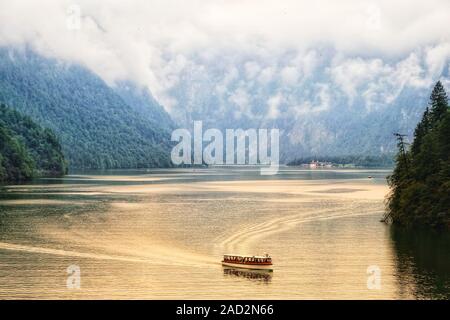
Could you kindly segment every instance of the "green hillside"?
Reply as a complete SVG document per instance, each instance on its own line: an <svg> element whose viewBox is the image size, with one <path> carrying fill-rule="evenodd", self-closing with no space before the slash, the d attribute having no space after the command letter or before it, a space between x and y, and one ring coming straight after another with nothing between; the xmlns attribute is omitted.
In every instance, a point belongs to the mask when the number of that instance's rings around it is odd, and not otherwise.
<svg viewBox="0 0 450 320"><path fill-rule="evenodd" d="M40 175L46 175L57 176L66 173L67 167L60 145L56 137L51 130L43 128L35 123L28 117L4 105L0 105L0 182L11 181L21 181L30 179L35 176Z"/></svg>
<svg viewBox="0 0 450 320"><path fill-rule="evenodd" d="M15 107L41 125L52 129L60 140L70 168L124 168L163 167L170 166L170 136L171 120L161 106L149 101L153 108L146 108L144 113L141 106L128 105L120 94L98 77L83 67L41 57L28 50L20 51L3 48L0 52L0 101ZM129 96L132 92L126 96L129 102L138 102L145 98L134 99Z"/></svg>

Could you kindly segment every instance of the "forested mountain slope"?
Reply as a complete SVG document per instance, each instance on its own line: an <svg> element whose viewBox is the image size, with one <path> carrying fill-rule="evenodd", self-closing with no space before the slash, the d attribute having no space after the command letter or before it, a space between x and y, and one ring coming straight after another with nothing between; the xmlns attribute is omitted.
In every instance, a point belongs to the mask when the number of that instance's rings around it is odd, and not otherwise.
<svg viewBox="0 0 450 320"><path fill-rule="evenodd" d="M165 166L170 166L170 129L173 124L163 108L149 100L146 102L154 107L150 110L144 106L129 106L113 87L108 86L104 81L83 67L41 57L28 50L19 51L3 47L0 51L0 102L13 106L43 126L52 129L60 139L64 152L71 168L131 168ZM135 89L123 95L129 103L140 103L149 97L144 95L137 98L132 97L139 90Z"/></svg>
<svg viewBox="0 0 450 320"><path fill-rule="evenodd" d="M66 162L62 153L61 147L54 133L49 129L45 129L35 123L28 117L4 105L0 105L0 182L9 181L18 181L27 180L37 175L48 175L57 176L67 172Z"/></svg>
<svg viewBox="0 0 450 320"><path fill-rule="evenodd" d="M449 228L450 224L450 129L450 108L448 104L448 97L442 84L439 80L434 88L430 97L429 107L425 111L414 132L414 140L410 147L405 143L402 135L398 135L399 152L396 158L396 166L388 181L391 188L391 192L388 198L386 220L402 226L426 226Z"/></svg>

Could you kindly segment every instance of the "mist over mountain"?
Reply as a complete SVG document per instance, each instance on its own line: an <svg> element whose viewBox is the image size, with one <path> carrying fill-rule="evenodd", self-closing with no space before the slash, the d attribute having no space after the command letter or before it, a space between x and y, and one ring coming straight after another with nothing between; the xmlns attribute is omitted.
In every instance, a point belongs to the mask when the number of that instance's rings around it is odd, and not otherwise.
<svg viewBox="0 0 450 320"><path fill-rule="evenodd" d="M265 59L257 54L241 56L231 54L222 58L220 64L203 61L197 56L187 60L177 84L166 93L178 101L170 108L170 114L179 124L189 127L192 120L203 120L205 127L230 128L280 128L281 158L285 162L299 157L320 156L370 155L392 154L396 144L392 132L400 132L411 135L426 106L431 85L439 78L449 86L447 59L441 68L432 69L429 58L435 48L428 48L395 60L385 61L378 58L365 58L355 57L339 58L336 52L316 49L305 52L293 52L281 54L275 59Z"/></svg>
<svg viewBox="0 0 450 320"><path fill-rule="evenodd" d="M147 89L130 80L118 81L108 85L102 79L78 64L43 57L29 49L22 50L3 48L0 52L0 99L4 102L31 116L60 135L71 166L82 168L109 168L169 165L170 133L176 127L192 128L193 120L202 120L204 128L218 128L224 130L228 128L280 128L280 160L285 162L304 157L363 155L379 156L393 154L396 143L391 133L400 132L411 135L427 104L429 88L436 77L448 85L448 69L441 68L440 73L430 74L426 61L427 51L415 53L403 59L386 63L378 59L348 58L338 62L331 51L288 54L270 63L258 56L236 57L219 65L195 57L181 69L177 83L167 93L176 101L167 112Z"/></svg>
<svg viewBox="0 0 450 320"><path fill-rule="evenodd" d="M133 112L138 112L140 120L146 119L152 128L167 128L166 139L170 138L171 128L166 114L160 111L163 107L177 127L192 128L192 120L202 120L205 128L280 128L280 158L284 163L300 157L352 155L391 155L395 149L394 131L411 135L425 108L431 88L439 79L447 90L450 86L450 29L441 27L447 25L450 14L450 1L434 0L429 2L374 0L369 3L356 0L342 2L319 0L312 4L308 1L288 0L277 2L262 0L229 1L225 2L135 1L133 5L117 2L105 6L91 1L81 0L75 5L67 1L45 0L35 5L19 0L0 4L0 12L9 12L0 18L0 45L12 48L29 48L41 56L76 69L81 67L102 80L111 99L108 105L128 104L133 111L129 117L121 117L121 121L131 121ZM81 86L86 77L79 71L72 82Z"/></svg>
<svg viewBox="0 0 450 320"><path fill-rule="evenodd" d="M129 168L169 166L170 129L173 124L165 111L153 100L148 92L129 85L115 88L110 87L100 78L81 66L43 57L29 50L16 50L3 47L0 51L0 101L24 113L43 126L53 129L60 140L65 154L71 168Z"/></svg>

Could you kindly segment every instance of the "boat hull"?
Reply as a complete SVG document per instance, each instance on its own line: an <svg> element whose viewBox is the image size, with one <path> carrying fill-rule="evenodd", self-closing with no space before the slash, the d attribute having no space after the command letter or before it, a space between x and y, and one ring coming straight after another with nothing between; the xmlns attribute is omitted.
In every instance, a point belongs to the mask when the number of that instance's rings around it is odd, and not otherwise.
<svg viewBox="0 0 450 320"><path fill-rule="evenodd" d="M271 271L273 270L273 266L272 265L268 265L244 264L231 263L227 262L222 262L222 265L227 267L244 269L259 270L264 270Z"/></svg>

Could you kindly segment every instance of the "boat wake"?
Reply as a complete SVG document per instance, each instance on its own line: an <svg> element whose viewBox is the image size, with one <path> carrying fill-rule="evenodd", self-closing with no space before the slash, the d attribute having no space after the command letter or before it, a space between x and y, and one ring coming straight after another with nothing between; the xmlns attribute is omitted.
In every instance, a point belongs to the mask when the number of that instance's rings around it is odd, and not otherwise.
<svg viewBox="0 0 450 320"><path fill-rule="evenodd" d="M347 207L340 209L330 209L317 211L312 214L301 213L279 217L260 223L244 226L237 232L216 238L217 246L224 252L251 252L251 247L260 240L271 236L275 234L282 233L291 229L303 223L348 217L361 216L380 212L380 209L368 210L367 209L362 213L355 213Z"/></svg>
<svg viewBox="0 0 450 320"><path fill-rule="evenodd" d="M173 248L169 248L146 252L146 254L138 255L113 254L103 253L94 253L60 249L45 247L31 246L27 245L10 243L4 242L0 242L0 250L7 250L31 253L54 255L65 257L70 257L90 259L101 260L107 260L131 263L142 263L155 265L184 266L188 265L193 266L202 265L204 266L209 264L212 265L210 259L194 256L189 253L182 254ZM175 250L177 253L173 254Z"/></svg>
<svg viewBox="0 0 450 320"><path fill-rule="evenodd" d="M4 250L8 250L32 253L46 254L70 257L85 258L89 259L112 260L128 262L146 262L146 259L116 255L100 254L89 253L58 249L32 246L2 242L0 242L0 249Z"/></svg>

